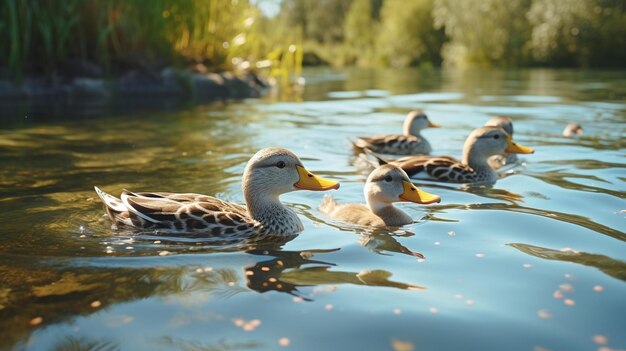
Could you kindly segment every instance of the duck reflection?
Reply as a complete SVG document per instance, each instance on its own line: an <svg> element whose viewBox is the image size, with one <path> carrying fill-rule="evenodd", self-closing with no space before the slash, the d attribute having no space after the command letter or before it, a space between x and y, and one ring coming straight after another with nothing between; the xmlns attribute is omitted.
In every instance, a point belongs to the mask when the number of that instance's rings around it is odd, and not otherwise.
<svg viewBox="0 0 626 351"><path fill-rule="evenodd" d="M309 301L313 299L303 295L297 288L312 286L346 284L388 287L410 290L421 290L426 289L421 286L389 280L392 274L383 270L365 270L358 272L334 271L329 270L336 264L312 259L316 254L336 252L340 249L332 249L328 250L281 251L273 250L251 250L246 252L253 255L269 257L270 259L260 261L253 265L244 268L247 287L258 292L277 291L287 293ZM302 267L306 265L314 265L307 267Z"/></svg>
<svg viewBox="0 0 626 351"><path fill-rule="evenodd" d="M321 250L283 251L276 249L260 249L256 248L244 252L249 255L261 257L251 265L243 266L236 264L208 267L205 260L212 255L202 255L202 262L186 262L169 266L160 264L156 267L136 267L102 266L91 259L76 259L69 263L65 260L57 261L48 259L40 262L34 261L29 256L15 255L0 257L0 328L7 337L0 339L0 349L12 349L15 345L27 341L34 330L54 324L69 323L76 318L87 316L115 305L157 297L167 297L184 304L211 303L210 296L226 300L234 295L254 291L262 293L276 291L300 297L304 300L312 300L317 290L313 289L311 294L304 295L298 290L303 287L333 286L340 284L348 284L422 291L422 286L390 280L391 273L384 270L340 271L330 270L337 265L325 260L315 260L314 255L335 253L339 249Z"/></svg>

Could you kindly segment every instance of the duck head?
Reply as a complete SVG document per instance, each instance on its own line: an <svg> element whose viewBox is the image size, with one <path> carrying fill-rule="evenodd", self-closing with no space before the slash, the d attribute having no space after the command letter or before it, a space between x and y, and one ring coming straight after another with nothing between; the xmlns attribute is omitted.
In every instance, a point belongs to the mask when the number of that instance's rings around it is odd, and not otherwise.
<svg viewBox="0 0 626 351"><path fill-rule="evenodd" d="M484 126L488 126L499 127L506 131L512 138L513 134L513 124L511 119L507 117L503 116L494 116L486 122Z"/></svg>
<svg viewBox="0 0 626 351"><path fill-rule="evenodd" d="M427 116L423 111L419 110L415 110L408 113L403 125L403 130L405 135L420 135L420 131L427 128L435 128L440 127L430 121Z"/></svg>
<svg viewBox="0 0 626 351"><path fill-rule="evenodd" d="M244 194L252 192L256 195L268 195L273 197L277 197L282 194L297 190L304 190L323 191L339 188L339 183L319 177L308 171L303 165L300 159L293 153L285 149L272 147L263 149L259 151L251 158L246 167L244 172L242 185Z"/></svg>
<svg viewBox="0 0 626 351"><path fill-rule="evenodd" d="M534 149L514 142L511 136L500 127L481 127L473 131L466 140L463 151L463 162L473 167L477 165L486 163L487 158L494 155L509 153L518 153L527 154L534 153Z"/></svg>
<svg viewBox="0 0 626 351"><path fill-rule="evenodd" d="M400 168L390 164L385 164L377 168L369 175L364 188L365 197L369 207L373 209L388 206L395 202L412 202L422 204L438 203L441 200L439 196L425 192L419 189L412 184L407 174Z"/></svg>

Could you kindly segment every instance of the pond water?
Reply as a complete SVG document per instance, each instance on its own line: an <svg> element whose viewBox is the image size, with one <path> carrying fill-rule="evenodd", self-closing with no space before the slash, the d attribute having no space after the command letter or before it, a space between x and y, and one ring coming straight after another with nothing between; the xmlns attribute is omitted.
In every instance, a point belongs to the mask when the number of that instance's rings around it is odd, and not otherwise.
<svg viewBox="0 0 626 351"><path fill-rule="evenodd" d="M261 99L189 107L174 111L148 110L92 116L43 111L36 116L6 116L0 134L0 349L33 350L243 350L458 350L590 350L626 349L626 152L626 71L544 70L504 71L333 70L307 70L305 90L286 96L269 95ZM523 164L492 186L465 187L416 182L422 189L442 196L440 205L400 204L417 222L394 231L373 231L334 222L317 211L324 193L302 191L284 195L281 199L298 213L306 229L288 242L224 245L201 238L137 235L113 230L93 189L94 184L116 195L123 190L199 192L242 203L240 178L248 158L260 148L279 145L299 154L308 170L343 183L332 195L341 202L363 202L362 187L368 172L353 155L348 139L361 135L399 132L407 111L421 107L442 128L425 130L435 154L459 156L466 135L495 114L511 116L515 125L515 140L536 150L535 154L522 156ZM586 134L574 140L560 136L567 122L581 122Z"/></svg>

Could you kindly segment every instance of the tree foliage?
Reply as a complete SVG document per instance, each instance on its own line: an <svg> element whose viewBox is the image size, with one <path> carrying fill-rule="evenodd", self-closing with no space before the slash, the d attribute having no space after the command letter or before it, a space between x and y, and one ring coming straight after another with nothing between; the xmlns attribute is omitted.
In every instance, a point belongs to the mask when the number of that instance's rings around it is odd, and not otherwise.
<svg viewBox="0 0 626 351"><path fill-rule="evenodd" d="M299 24L307 28L305 38L312 42L326 44L315 48L331 50L335 56L341 53L351 59L340 61L345 63L370 64L380 63L392 66L420 65L426 62L438 64L442 61L447 65L512 66L626 66L626 1L622 0L413 0L349 0L331 1L283 0L283 9L292 9L282 14L291 18L292 25Z"/></svg>
<svg viewBox="0 0 626 351"><path fill-rule="evenodd" d="M623 65L626 61L626 2L622 0L534 0L527 16L533 29L530 39L530 45L535 61L543 64L561 66L610 66Z"/></svg>
<svg viewBox="0 0 626 351"><path fill-rule="evenodd" d="M377 49L383 62L392 66L404 66L420 64L427 62L437 64L441 62L440 50L445 39L444 31L434 27L432 15L434 0L416 0L412 1L394 0L386 0L383 5L381 13L381 29L379 33Z"/></svg>

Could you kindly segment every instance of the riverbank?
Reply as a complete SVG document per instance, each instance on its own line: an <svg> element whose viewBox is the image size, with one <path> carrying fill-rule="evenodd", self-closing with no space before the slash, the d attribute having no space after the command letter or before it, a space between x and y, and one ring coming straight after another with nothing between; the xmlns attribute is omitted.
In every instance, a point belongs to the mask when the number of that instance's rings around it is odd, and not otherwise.
<svg viewBox="0 0 626 351"><path fill-rule="evenodd" d="M156 108L223 101L259 97L269 85L265 78L254 72L207 72L203 66L195 70L182 70L169 67L159 70L130 70L113 77L103 77L95 69L81 68L82 74L69 77L26 77L20 85L8 79L0 79L0 117L10 117L14 114L31 114L40 112L38 106L56 106L59 110L92 109L98 106L98 110L152 106Z"/></svg>

